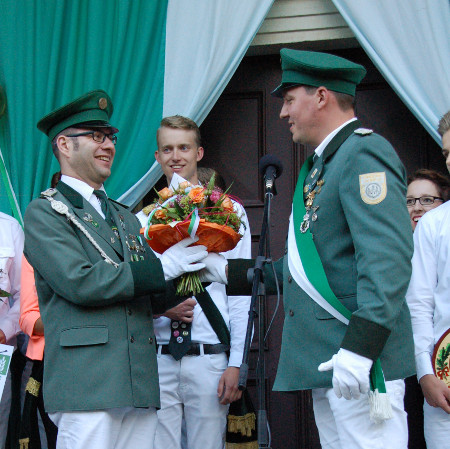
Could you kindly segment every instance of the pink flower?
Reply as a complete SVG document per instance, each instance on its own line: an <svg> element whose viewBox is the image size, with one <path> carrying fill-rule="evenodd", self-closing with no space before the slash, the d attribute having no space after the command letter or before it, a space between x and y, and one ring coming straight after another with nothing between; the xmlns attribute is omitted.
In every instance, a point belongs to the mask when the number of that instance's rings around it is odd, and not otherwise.
<svg viewBox="0 0 450 449"><path fill-rule="evenodd" d="M213 190L210 196L211 201L214 203L215 203L219 200L221 196L221 192L217 190Z"/></svg>

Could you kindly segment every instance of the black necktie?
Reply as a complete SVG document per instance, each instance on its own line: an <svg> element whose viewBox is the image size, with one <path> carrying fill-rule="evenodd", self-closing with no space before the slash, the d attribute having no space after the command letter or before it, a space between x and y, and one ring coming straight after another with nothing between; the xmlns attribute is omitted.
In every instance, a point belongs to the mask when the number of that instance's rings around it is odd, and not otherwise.
<svg viewBox="0 0 450 449"><path fill-rule="evenodd" d="M110 225L114 222L112 222L110 210L108 200L105 192L101 190L95 190L92 192L96 195L100 202L101 208L102 211L105 216L105 219Z"/></svg>
<svg viewBox="0 0 450 449"><path fill-rule="evenodd" d="M171 322L171 334L169 342L169 350L174 359L178 361L186 354L189 349L191 345L191 323L186 323L181 321L173 320Z"/></svg>

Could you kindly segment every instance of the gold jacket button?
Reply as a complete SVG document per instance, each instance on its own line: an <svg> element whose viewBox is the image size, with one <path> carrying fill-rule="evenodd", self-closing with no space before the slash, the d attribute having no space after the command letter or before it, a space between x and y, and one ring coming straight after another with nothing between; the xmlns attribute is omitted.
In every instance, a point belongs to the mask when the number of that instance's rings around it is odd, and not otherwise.
<svg viewBox="0 0 450 449"><path fill-rule="evenodd" d="M294 312L291 308L289 311L289 316L292 316L290 317L294 316Z"/></svg>
<svg viewBox="0 0 450 449"><path fill-rule="evenodd" d="M289 275L288 278L288 282L291 283L293 279L291 275Z"/></svg>
<svg viewBox="0 0 450 449"><path fill-rule="evenodd" d="M135 340L133 336L130 336L130 342L133 343L134 343Z"/></svg>
<svg viewBox="0 0 450 449"><path fill-rule="evenodd" d="M153 344L153 338L150 337L148 341L149 341L149 344Z"/></svg>

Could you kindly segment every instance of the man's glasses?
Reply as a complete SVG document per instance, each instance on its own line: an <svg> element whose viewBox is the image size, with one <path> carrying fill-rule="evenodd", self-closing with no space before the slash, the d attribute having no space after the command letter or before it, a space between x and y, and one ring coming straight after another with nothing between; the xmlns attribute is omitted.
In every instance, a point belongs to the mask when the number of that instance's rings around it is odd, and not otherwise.
<svg viewBox="0 0 450 449"><path fill-rule="evenodd" d="M417 199L421 205L424 206L429 206L433 205L436 200L443 202L443 198L439 197L431 196L423 196L419 198L408 198L406 199L406 203L407 207L414 207L416 203Z"/></svg>
<svg viewBox="0 0 450 449"><path fill-rule="evenodd" d="M100 131L88 131L84 132L75 134L67 135L67 137L74 137L85 136L90 135L94 141L99 143L103 143L106 139L108 137L115 146L117 142L117 136L114 134L106 134Z"/></svg>

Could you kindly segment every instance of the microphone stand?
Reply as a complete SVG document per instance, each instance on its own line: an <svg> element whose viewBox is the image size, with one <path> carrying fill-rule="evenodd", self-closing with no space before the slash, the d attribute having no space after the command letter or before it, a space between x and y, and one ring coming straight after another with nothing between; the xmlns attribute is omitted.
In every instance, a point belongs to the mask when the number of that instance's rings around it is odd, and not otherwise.
<svg viewBox="0 0 450 449"><path fill-rule="evenodd" d="M265 401L266 396L265 387L265 355L264 350L265 328L264 324L265 310L265 289L263 277L263 267L265 263L270 263L272 260L265 258L266 235L269 218L270 202L273 196L272 187L266 187L263 219L260 237L258 253L253 270L249 270L249 281L252 274L252 291L248 322L242 362L240 369L238 386L240 390L244 390L247 384L249 355L254 319L258 316L258 334L259 338L258 353L258 367L257 371L258 387L257 433L259 449L270 448L269 443L267 413ZM256 302L258 299L258 312L256 312Z"/></svg>

